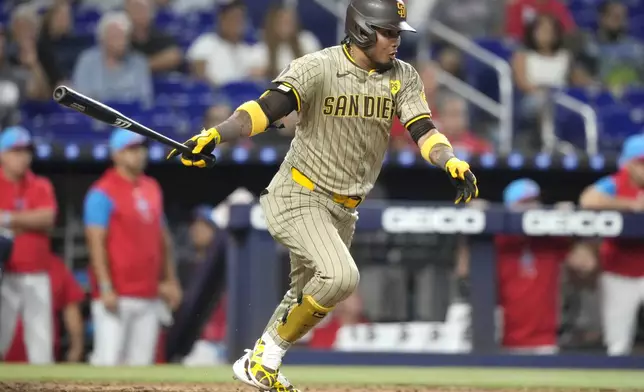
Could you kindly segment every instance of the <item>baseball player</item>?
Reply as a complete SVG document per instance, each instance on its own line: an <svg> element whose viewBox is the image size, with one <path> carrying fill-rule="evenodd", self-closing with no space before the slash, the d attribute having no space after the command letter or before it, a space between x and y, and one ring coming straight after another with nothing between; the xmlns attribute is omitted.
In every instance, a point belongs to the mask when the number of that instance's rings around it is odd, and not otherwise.
<svg viewBox="0 0 644 392"><path fill-rule="evenodd" d="M601 304L604 340L608 355L626 355L630 354L635 336L638 310L644 299L644 246L641 240L618 239L608 238L603 240L600 249L600 257L603 271L600 280L600 284L602 299ZM629 137L624 144L619 163L620 169L613 175L602 178L583 192L580 198L580 204L583 208L615 210L640 213L644 212L644 134Z"/></svg>
<svg viewBox="0 0 644 392"><path fill-rule="evenodd" d="M47 272L51 282L53 323L54 331L54 354L56 358L61 358L60 326L63 325L68 335L70 343L69 348L64 358L66 362L78 362L82 360L84 348L84 325L80 304L85 297L84 290L76 280L71 271L65 264L61 258L52 253L48 257L47 263L48 267ZM4 359L8 362L27 362L27 356L23 337L17 332L22 330L22 322L19 322L11 345Z"/></svg>
<svg viewBox="0 0 644 392"><path fill-rule="evenodd" d="M53 342L52 301L49 277L47 273L50 250L49 232L54 226L57 209L57 204L52 184L48 179L35 175L30 169L32 158L32 140L29 134L24 128L16 126L5 129L0 136L0 229L13 233L14 240L0 289L0 357L7 351L14 335L17 320L22 317L24 337L29 363L46 364L53 362Z"/></svg>
<svg viewBox="0 0 644 392"><path fill-rule="evenodd" d="M147 150L144 137L123 129L117 129L112 134L109 144L114 164L90 189L85 199L84 214L85 229L91 262L90 275L92 290L91 312L95 327L92 363L99 366L132 365L149 365L153 363L161 319L160 295L173 309L179 305L181 294L174 266L173 245L164 217L162 194L159 184L152 178L145 175L144 171L147 161Z"/></svg>
<svg viewBox="0 0 644 392"><path fill-rule="evenodd" d="M402 31L414 31L406 21L407 11L401 0L352 0L347 9L345 30L347 35L343 43L296 59L274 80L272 85L259 99L242 104L228 120L189 139L186 143L192 150L192 154L181 154L181 162L186 166L205 167L206 163L194 153L210 153L220 143L258 134L275 127L276 122L293 111L298 111L299 120L291 146L278 172L259 196L270 234L291 251L291 285L256 345L234 364L233 371L239 380L263 390L295 391L279 371L284 356L289 347L313 328L340 302L352 294L359 281L358 270L349 250L358 216L356 209L374 185L382 166L394 117L398 116L420 148L422 156L428 161L444 169L457 187L456 202L468 202L478 195L476 180L467 163L456 158L449 142L434 126L419 75L412 66L395 58ZM167 157L172 158L181 153L173 149Z"/></svg>

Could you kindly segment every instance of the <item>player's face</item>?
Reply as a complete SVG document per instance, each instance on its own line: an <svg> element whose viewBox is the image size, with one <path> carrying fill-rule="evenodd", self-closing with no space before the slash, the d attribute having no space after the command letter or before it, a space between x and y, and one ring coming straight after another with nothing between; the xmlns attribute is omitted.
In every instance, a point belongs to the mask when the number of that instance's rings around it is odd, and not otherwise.
<svg viewBox="0 0 644 392"><path fill-rule="evenodd" d="M634 160L628 163L627 168L631 178L636 185L640 187L644 187L644 158L639 160Z"/></svg>
<svg viewBox="0 0 644 392"><path fill-rule="evenodd" d="M525 211L538 208L542 205L538 197L532 197L530 198L526 198L519 201L510 206L510 209L514 211Z"/></svg>
<svg viewBox="0 0 644 392"><path fill-rule="evenodd" d="M215 233L212 226L200 219L196 219L190 227L190 235L193 246L198 249L202 249L207 247L211 244L214 239Z"/></svg>
<svg viewBox="0 0 644 392"><path fill-rule="evenodd" d="M33 156L30 150L26 148L22 148L18 149L14 149L3 152L0 156L0 165L11 177L20 177L24 176L31 166Z"/></svg>
<svg viewBox="0 0 644 392"><path fill-rule="evenodd" d="M393 66L393 62L396 58L397 50L400 44L400 31L394 30L377 29L377 40L375 44L367 50L367 54L370 59L375 65L377 69L389 69Z"/></svg>
<svg viewBox="0 0 644 392"><path fill-rule="evenodd" d="M139 175L143 173L147 165L148 149L143 145L134 145L124 149L115 154L114 159L116 165L121 167L133 175Z"/></svg>

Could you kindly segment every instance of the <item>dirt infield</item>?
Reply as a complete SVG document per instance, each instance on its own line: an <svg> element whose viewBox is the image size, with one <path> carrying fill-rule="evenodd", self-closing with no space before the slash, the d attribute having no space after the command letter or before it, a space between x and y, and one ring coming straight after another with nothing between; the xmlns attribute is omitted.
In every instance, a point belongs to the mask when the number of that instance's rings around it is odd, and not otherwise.
<svg viewBox="0 0 644 392"><path fill-rule="evenodd" d="M236 383L200 384L174 383L138 383L58 382L0 382L0 391L23 392L128 392L241 392L257 392L257 389L246 387ZM515 392L573 392L578 391L589 392L593 391L602 392L618 391L611 389L559 389L555 388L523 389L506 389L460 388L435 388L423 386L416 387L410 386L340 386L330 386L305 386L300 389L304 392L472 392L476 391ZM620 389L619 392L628 390Z"/></svg>

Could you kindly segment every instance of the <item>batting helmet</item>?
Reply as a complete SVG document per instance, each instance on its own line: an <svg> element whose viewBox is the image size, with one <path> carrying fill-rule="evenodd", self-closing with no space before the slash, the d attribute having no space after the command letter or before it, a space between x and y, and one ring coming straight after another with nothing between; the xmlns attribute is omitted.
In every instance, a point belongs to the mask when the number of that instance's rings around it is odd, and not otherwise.
<svg viewBox="0 0 644 392"><path fill-rule="evenodd" d="M352 42L358 46L364 48L375 44L377 38L375 29L378 28L390 30L407 31L416 32L406 21L407 13L406 7L402 0L351 0L347 10L345 25L345 32Z"/></svg>

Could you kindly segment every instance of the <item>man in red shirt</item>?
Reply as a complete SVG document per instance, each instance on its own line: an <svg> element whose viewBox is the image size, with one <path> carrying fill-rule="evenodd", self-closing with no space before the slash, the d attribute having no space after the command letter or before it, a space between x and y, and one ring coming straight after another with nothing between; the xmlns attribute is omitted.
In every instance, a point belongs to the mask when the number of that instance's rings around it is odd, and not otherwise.
<svg viewBox="0 0 644 392"><path fill-rule="evenodd" d="M53 362L53 326L51 314L51 297L50 282L47 273L47 262L50 251L49 231L54 227L57 205L52 185L48 179L37 176L30 170L32 159L31 147L32 143L30 135L24 128L16 126L5 129L0 136L0 228L14 238L12 249L6 265L1 285L0 322L0 356L6 352L13 338L18 317L24 319L24 338L30 363L45 364Z"/></svg>
<svg viewBox="0 0 644 392"><path fill-rule="evenodd" d="M144 174L147 161L147 149L144 137L123 129L117 129L112 134L109 144L114 166L93 184L85 199L84 219L91 263L90 278L93 300L91 306L94 325L94 349L91 362L98 366L133 365L153 365L164 304L160 301L160 297L174 310L181 302L181 291L175 269L172 240L164 218L162 193L159 184L152 178Z"/></svg>
<svg viewBox="0 0 644 392"><path fill-rule="evenodd" d="M58 328L61 318L69 337L70 344L64 360L68 362L78 362L82 360L84 345L84 326L80 306L85 296L83 289L75 279L72 273L58 256L50 254L48 260L48 273L51 284L53 306L52 311L54 322L54 356L60 359L60 335ZM12 344L4 359L8 362L27 362L27 355L24 340L21 333L23 326L22 320L19 321Z"/></svg>
<svg viewBox="0 0 644 392"><path fill-rule="evenodd" d="M636 332L638 309L644 302L644 245L641 239L607 239L601 242L600 255L603 272L601 276L602 310L604 341L609 355L628 355L631 351ZM580 197L580 204L583 208L641 213L644 212L644 135L639 134L628 138L624 145L620 160L620 170L611 176L604 177L586 189Z"/></svg>
<svg viewBox="0 0 644 392"><path fill-rule="evenodd" d="M559 308L559 288L561 265L566 260L571 267L576 269L584 263L576 259L587 254L579 251L583 244L576 246L569 238L555 237L531 237L519 235L496 235L495 242L497 257L498 291L499 303L503 310L503 347L518 352L541 354L548 354L558 352L557 335ZM537 183L532 180L524 178L511 182L504 191L503 198L507 209L526 210L540 207L540 189Z"/></svg>
<svg viewBox="0 0 644 392"><path fill-rule="evenodd" d="M565 32L568 33L576 29L576 24L570 12L562 2L558 0L509 0L506 12L506 34L518 40L523 40L525 26L534 21L537 15L542 14L547 14L552 16L561 22Z"/></svg>

